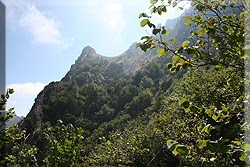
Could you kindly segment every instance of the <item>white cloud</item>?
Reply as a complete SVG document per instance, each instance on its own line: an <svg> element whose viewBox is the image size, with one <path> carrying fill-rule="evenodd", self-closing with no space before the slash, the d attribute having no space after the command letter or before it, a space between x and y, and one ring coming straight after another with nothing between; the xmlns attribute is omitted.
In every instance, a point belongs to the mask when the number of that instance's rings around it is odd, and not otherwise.
<svg viewBox="0 0 250 167"><path fill-rule="evenodd" d="M16 114L20 116L20 115L24 116L28 113L32 106L36 97L43 89L47 84L36 82L38 83L20 83L8 85L7 88L9 88L14 89L14 93L11 95L6 107L7 109L12 107L16 108L15 109Z"/></svg>
<svg viewBox="0 0 250 167"><path fill-rule="evenodd" d="M125 26L125 22L122 15L122 4L118 3L113 3L109 2L111 3L106 3L103 5L101 17L104 22L109 28L114 29L121 29Z"/></svg>
<svg viewBox="0 0 250 167"><path fill-rule="evenodd" d="M22 96L23 98L27 98L35 96L43 89L46 84L45 84L38 82L36 83L20 83L8 85L8 88L14 89L15 93L13 94L17 96Z"/></svg>
<svg viewBox="0 0 250 167"><path fill-rule="evenodd" d="M28 6L26 11L24 12L19 21L20 26L24 28L26 30L30 32L35 40L41 43L50 44L63 45L62 36L59 30L60 24L58 21L52 18L50 18L46 17L46 13L43 13L38 10L35 6L34 4Z"/></svg>
<svg viewBox="0 0 250 167"><path fill-rule="evenodd" d="M67 42L64 40L62 35L60 31L61 26L60 23L50 12L38 10L38 9L34 3L30 2L27 0L13 0L7 1L7 0L3 2L6 4L7 8L7 21L11 24L12 28L17 26L31 34L33 38L33 41L40 44L50 44L64 46L68 46Z"/></svg>

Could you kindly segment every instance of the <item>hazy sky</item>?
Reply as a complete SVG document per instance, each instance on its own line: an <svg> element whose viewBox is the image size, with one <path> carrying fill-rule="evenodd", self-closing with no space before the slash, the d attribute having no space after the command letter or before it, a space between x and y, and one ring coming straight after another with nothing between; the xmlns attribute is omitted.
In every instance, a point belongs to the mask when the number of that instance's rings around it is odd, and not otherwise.
<svg viewBox="0 0 250 167"><path fill-rule="evenodd" d="M87 46L93 47L97 53L106 56L118 56L128 49L133 42L139 42L142 36L147 34L146 29L140 27L140 19L138 17L141 12L147 12L150 5L148 0L68 0L1 0L6 6L6 82L7 88L14 88L15 92L11 97L8 103L7 107L15 107L16 114L26 116L33 104L36 96L49 82L61 80L81 53L82 49ZM160 23L164 24L168 18L178 17L183 12L180 10L168 9L168 13L160 17L153 17L154 23Z"/></svg>

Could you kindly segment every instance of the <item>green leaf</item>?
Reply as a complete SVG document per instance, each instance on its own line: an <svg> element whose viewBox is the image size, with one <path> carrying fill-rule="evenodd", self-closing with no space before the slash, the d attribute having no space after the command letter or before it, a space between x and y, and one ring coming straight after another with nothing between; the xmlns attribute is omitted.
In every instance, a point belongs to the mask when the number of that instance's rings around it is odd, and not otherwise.
<svg viewBox="0 0 250 167"><path fill-rule="evenodd" d="M180 57L176 55L175 54L172 58L172 62L175 63L179 60Z"/></svg>
<svg viewBox="0 0 250 167"><path fill-rule="evenodd" d="M159 1L157 0L150 0L150 3L153 5L157 3Z"/></svg>
<svg viewBox="0 0 250 167"><path fill-rule="evenodd" d="M222 111L222 116L225 117L229 116L229 112L227 111Z"/></svg>
<svg viewBox="0 0 250 167"><path fill-rule="evenodd" d="M185 102L188 100L185 98L183 98L179 100L179 104L180 106Z"/></svg>
<svg viewBox="0 0 250 167"><path fill-rule="evenodd" d="M190 42L191 41L185 41L182 43L182 47L183 47L187 46Z"/></svg>
<svg viewBox="0 0 250 167"><path fill-rule="evenodd" d="M198 144L197 145L199 149L201 149L207 146L207 144L208 140L206 140L198 139Z"/></svg>
<svg viewBox="0 0 250 167"><path fill-rule="evenodd" d="M176 5L177 7L177 5L176 1L173 5L173 9Z"/></svg>
<svg viewBox="0 0 250 167"><path fill-rule="evenodd" d="M150 11L151 14L155 13L156 9L155 5Z"/></svg>
<svg viewBox="0 0 250 167"><path fill-rule="evenodd" d="M170 139L171 140L167 140L167 144L171 143L172 142L174 141Z"/></svg>
<svg viewBox="0 0 250 167"><path fill-rule="evenodd" d="M247 13L248 15L248 11L244 11L240 13L240 17L244 17Z"/></svg>
<svg viewBox="0 0 250 167"><path fill-rule="evenodd" d="M163 55L162 54L164 53L164 50L161 48L158 48L157 53L157 54L159 57Z"/></svg>
<svg viewBox="0 0 250 167"><path fill-rule="evenodd" d="M215 68L218 72L219 69L221 69L221 65L216 65Z"/></svg>
<svg viewBox="0 0 250 167"><path fill-rule="evenodd" d="M189 149L183 145L179 145L176 149L176 150L178 153L179 154L185 156L189 154Z"/></svg>
<svg viewBox="0 0 250 167"><path fill-rule="evenodd" d="M182 65L182 68L185 69L187 68L188 64L186 63Z"/></svg>
<svg viewBox="0 0 250 167"><path fill-rule="evenodd" d="M182 53L184 52L184 48L182 47L180 47L177 52L181 54Z"/></svg>
<svg viewBox="0 0 250 167"><path fill-rule="evenodd" d="M206 32L207 32L205 28L203 28L198 32L198 36L204 36L202 35L206 34Z"/></svg>
<svg viewBox="0 0 250 167"><path fill-rule="evenodd" d="M176 66L174 66L170 68L170 70L172 73L176 71Z"/></svg>
<svg viewBox="0 0 250 167"><path fill-rule="evenodd" d="M221 11L226 11L224 10L228 7L224 5L221 7Z"/></svg>
<svg viewBox="0 0 250 167"><path fill-rule="evenodd" d="M193 0L191 3L191 6L195 6L196 4L195 0L194 2Z"/></svg>
<svg viewBox="0 0 250 167"><path fill-rule="evenodd" d="M187 24L192 21L186 17L184 20L184 24Z"/></svg>
<svg viewBox="0 0 250 167"><path fill-rule="evenodd" d="M173 43L174 41L175 43L175 39L170 38L169 41Z"/></svg>
<svg viewBox="0 0 250 167"><path fill-rule="evenodd" d="M166 36L167 35L170 33L165 29L162 30L162 35Z"/></svg>
<svg viewBox="0 0 250 167"><path fill-rule="evenodd" d="M163 10L161 11L166 13L167 11L167 9L165 5L162 9Z"/></svg>
<svg viewBox="0 0 250 167"><path fill-rule="evenodd" d="M205 132L209 134L211 131L211 130L216 129L212 126L210 125L212 124L209 124L207 125L203 128L201 132Z"/></svg>
<svg viewBox="0 0 250 167"><path fill-rule="evenodd" d="M137 43L135 49L136 49L141 45L143 44L141 43Z"/></svg>
<svg viewBox="0 0 250 167"><path fill-rule="evenodd" d="M168 63L167 66L168 70L169 69L174 65L172 63Z"/></svg>
<svg viewBox="0 0 250 167"><path fill-rule="evenodd" d="M182 66L179 62L177 65L176 71L179 71L181 68Z"/></svg>
<svg viewBox="0 0 250 167"><path fill-rule="evenodd" d="M177 149L180 144L174 143L173 143L170 148L171 149L173 149L172 153L176 156L178 153L176 149Z"/></svg>
<svg viewBox="0 0 250 167"><path fill-rule="evenodd" d="M9 89L9 94L13 94L14 92L14 90L13 89Z"/></svg>
<svg viewBox="0 0 250 167"><path fill-rule="evenodd" d="M139 18L144 17L151 18L145 13L140 13Z"/></svg>
<svg viewBox="0 0 250 167"><path fill-rule="evenodd" d="M241 161L245 161L245 156L243 152L241 152L240 155L239 160Z"/></svg>
<svg viewBox="0 0 250 167"><path fill-rule="evenodd" d="M158 34L161 30L162 29L153 29L153 31L152 31L154 35Z"/></svg>
<svg viewBox="0 0 250 167"><path fill-rule="evenodd" d="M180 58L180 64L184 65L186 62L184 59Z"/></svg>
<svg viewBox="0 0 250 167"><path fill-rule="evenodd" d="M213 118L216 122L220 116L219 114L215 113L214 113L212 117L212 120Z"/></svg>
<svg viewBox="0 0 250 167"><path fill-rule="evenodd" d="M140 26L143 27L150 21L148 19L144 19L140 22Z"/></svg>

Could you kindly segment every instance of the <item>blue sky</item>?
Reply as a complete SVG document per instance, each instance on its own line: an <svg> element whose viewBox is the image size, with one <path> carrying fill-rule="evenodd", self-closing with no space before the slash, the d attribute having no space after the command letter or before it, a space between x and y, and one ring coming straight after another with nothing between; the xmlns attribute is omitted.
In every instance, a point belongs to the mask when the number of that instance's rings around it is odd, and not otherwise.
<svg viewBox="0 0 250 167"><path fill-rule="evenodd" d="M49 83L53 81L59 81L67 73L71 66L79 56L83 48L87 46L93 47L97 53L106 56L118 56L128 49L133 42L139 42L141 37L147 34L148 29L140 28L140 20L138 17L141 12L147 12L150 5L149 0L59 0L1 0L6 6L6 86L9 88L14 88L15 92L9 100L7 107L15 107L16 114L20 116L25 116L31 108L38 93ZM178 10L168 9L168 13L160 17L153 16L152 21L155 23L160 23L164 24L168 18L178 17L182 11Z"/></svg>

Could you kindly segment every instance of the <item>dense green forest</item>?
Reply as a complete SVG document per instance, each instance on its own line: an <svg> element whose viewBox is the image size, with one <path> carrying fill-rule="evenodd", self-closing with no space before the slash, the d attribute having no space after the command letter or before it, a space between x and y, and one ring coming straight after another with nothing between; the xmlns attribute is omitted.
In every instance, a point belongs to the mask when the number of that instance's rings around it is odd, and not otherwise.
<svg viewBox="0 0 250 167"><path fill-rule="evenodd" d="M0 166L137 166L215 166L248 166L250 146L249 142L248 103L249 95L248 91L249 83L248 63L249 55L248 43L249 29L248 24L249 18L248 9L249 1L219 0L190 0L191 8L185 10L184 14L175 20L170 20L165 25L156 26L151 22L150 17L145 12L139 15L141 27L147 26L152 29L152 35L142 37L141 42L134 44L120 56L111 58L98 55L92 47L85 47L82 53L70 70L61 81L49 83L38 96L30 112L25 119L18 124L10 127L4 127L5 123L13 117L14 113L13 108L1 119L1 138L0 145L1 151ZM178 4L182 0L150 0L151 15L160 15L167 10L167 5L184 10ZM2 95L1 106L2 111L9 97L14 91L10 88L6 94Z"/></svg>

